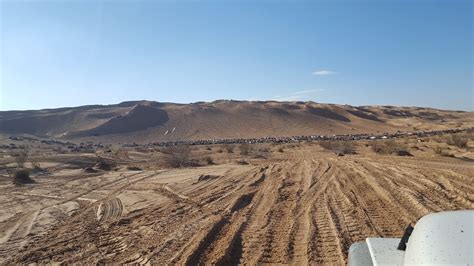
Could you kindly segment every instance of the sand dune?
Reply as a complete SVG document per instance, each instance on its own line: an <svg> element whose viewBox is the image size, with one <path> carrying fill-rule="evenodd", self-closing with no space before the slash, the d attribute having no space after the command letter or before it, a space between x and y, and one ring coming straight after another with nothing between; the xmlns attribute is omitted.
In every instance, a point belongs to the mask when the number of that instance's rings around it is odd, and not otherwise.
<svg viewBox="0 0 474 266"><path fill-rule="evenodd" d="M97 141L163 141L193 139L224 138L248 138L253 137L328 134L374 133L391 132L403 130L443 129L464 126L472 126L474 122L473 112L446 111L429 108L383 106L367 106L357 107L346 105L320 104L312 102L240 101L221 100L208 103L202 102L187 104L162 103L146 101L126 102L114 105L100 105L30 111L16 111L0 112L0 133L15 134L28 134L69 139L81 139Z"/></svg>

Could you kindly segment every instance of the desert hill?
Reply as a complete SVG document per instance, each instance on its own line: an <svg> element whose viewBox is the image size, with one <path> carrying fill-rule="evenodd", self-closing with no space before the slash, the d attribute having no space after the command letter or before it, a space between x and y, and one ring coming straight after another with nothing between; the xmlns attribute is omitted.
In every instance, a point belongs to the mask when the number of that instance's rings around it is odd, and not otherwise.
<svg viewBox="0 0 474 266"><path fill-rule="evenodd" d="M111 105L94 105L66 108L23 111L8 111L0 112L0 134L24 134L73 140L119 141L133 141L137 142L219 138L244 138L270 136L281 136L327 134L374 133L391 132L399 130L408 131L430 129L442 129L458 127L470 127L474 125L474 112L448 111L429 108L382 106L360 106L321 104L313 102L242 101L220 100L212 102L200 102L188 104L164 103L149 101L134 101Z"/></svg>

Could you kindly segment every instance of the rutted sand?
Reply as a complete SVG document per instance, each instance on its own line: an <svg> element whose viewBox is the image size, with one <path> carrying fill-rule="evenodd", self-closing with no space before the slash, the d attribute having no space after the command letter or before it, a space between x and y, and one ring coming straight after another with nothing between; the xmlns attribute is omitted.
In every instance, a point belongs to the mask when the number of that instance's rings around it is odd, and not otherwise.
<svg viewBox="0 0 474 266"><path fill-rule="evenodd" d="M428 213L436 211L474 208L474 163L450 158L438 159L389 156L357 155L340 157L315 151L310 145L286 152L284 159L268 159L252 165L229 164L178 170L109 173L99 177L84 176L82 186L69 184L78 180L61 179L56 186L68 189L57 199L47 179L28 192L11 191L11 201L2 202L2 208L15 208L13 200L21 200L29 207L14 216L8 215L9 211L2 212L0 243L1 258L7 258L3 263L51 262L185 264L207 263L226 264L248 263L321 264L342 264L346 262L348 249L351 244L370 236L399 237L406 226ZM41 216L50 208L55 208L49 225L44 227ZM211 174L218 177L199 181L200 174ZM97 200L93 202L80 201L80 197ZM41 227L47 234L34 233ZM9 193L6 187L2 187L2 194ZM34 193L49 195L50 197L38 196Z"/></svg>

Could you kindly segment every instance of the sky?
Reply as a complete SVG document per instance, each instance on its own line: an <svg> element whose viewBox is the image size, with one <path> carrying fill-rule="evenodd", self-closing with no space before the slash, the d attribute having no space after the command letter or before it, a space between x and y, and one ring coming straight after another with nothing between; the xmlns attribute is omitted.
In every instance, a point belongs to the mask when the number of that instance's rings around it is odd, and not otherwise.
<svg viewBox="0 0 474 266"><path fill-rule="evenodd" d="M0 110L21 110L97 104L112 104L132 100L148 100L183 103L221 99L250 100L311 101L336 104L422 106L456 110L474 110L473 61L473 0L395 0L275 1L223 1L153 1L37 0L0 0Z"/></svg>

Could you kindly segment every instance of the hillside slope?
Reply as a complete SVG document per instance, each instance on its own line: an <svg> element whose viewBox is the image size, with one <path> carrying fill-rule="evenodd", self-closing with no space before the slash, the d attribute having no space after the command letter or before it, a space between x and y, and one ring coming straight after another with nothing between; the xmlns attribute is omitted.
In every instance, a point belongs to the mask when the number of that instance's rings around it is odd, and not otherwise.
<svg viewBox="0 0 474 266"><path fill-rule="evenodd" d="M109 142L132 141L140 142L219 138L238 138L324 134L377 133L405 130L441 129L470 126L474 126L474 112L446 111L429 108L383 106L369 106L357 107L346 105L322 104L311 102L242 101L219 100L210 103L202 102L187 104L163 103L148 101L125 102L114 105L98 105L31 111L12 111L0 112L0 134L27 134L74 140L92 140Z"/></svg>

